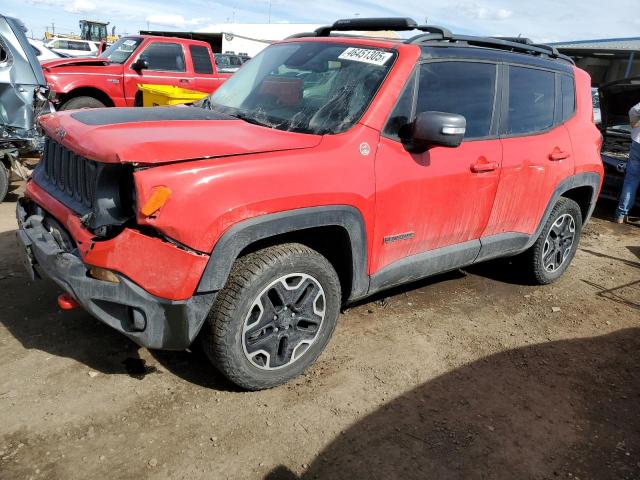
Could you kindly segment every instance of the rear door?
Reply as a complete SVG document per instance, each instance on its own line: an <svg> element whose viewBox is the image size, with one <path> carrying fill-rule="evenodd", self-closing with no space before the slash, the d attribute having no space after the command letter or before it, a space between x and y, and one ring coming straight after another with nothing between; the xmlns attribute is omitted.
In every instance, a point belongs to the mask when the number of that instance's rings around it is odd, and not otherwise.
<svg viewBox="0 0 640 480"><path fill-rule="evenodd" d="M199 91L211 93L215 91L230 75L220 76L216 70L215 63L210 48L203 45L199 45L191 44L189 49L194 75L194 89Z"/></svg>
<svg viewBox="0 0 640 480"><path fill-rule="evenodd" d="M408 85L395 108L383 133L376 157L376 210L375 245L379 247L373 254L373 272L405 257L458 244L462 255L455 257L463 263L472 261L479 247L478 239L487 225L497 188L502 154L500 142L497 138L497 118L495 111L497 76L497 64L489 62L447 60L427 62L421 65L416 73L417 81ZM457 148L434 147L421 154L409 153L403 144L406 130L418 111L439 111L464 115L468 123L464 142ZM412 101L414 90L416 101Z"/></svg>
<svg viewBox="0 0 640 480"><path fill-rule="evenodd" d="M505 233L517 233L532 234L536 230L545 209L555 189L563 179L574 173L573 151L569 134L564 124L562 112L561 74L550 70L518 65L504 65L505 75L504 105L501 124L501 139L503 150L503 159L501 176L495 203L487 229L483 236L488 236Z"/></svg>
<svg viewBox="0 0 640 480"><path fill-rule="evenodd" d="M125 94L128 105L133 106L138 92L137 84L147 84L172 85L184 88L194 88L193 72L187 63L183 45L177 42L153 40L142 47L140 51L125 68ZM139 72L132 69L130 65L139 58L147 60L150 67Z"/></svg>

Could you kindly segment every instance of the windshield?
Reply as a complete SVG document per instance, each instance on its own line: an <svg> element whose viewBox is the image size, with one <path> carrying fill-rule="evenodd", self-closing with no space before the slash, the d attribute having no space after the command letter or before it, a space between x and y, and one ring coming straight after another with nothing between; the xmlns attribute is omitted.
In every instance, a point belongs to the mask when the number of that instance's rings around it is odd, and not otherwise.
<svg viewBox="0 0 640 480"><path fill-rule="evenodd" d="M143 39L138 37L126 37L118 40L104 51L100 57L108 60L109 62L122 64L128 59L141 43Z"/></svg>
<svg viewBox="0 0 640 480"><path fill-rule="evenodd" d="M370 48L356 48L335 43L301 42L272 45L265 49L236 73L208 98L201 102L199 106L241 118L246 121L282 130L319 134L343 132L356 123L365 111L391 67L396 54L390 51Z"/></svg>

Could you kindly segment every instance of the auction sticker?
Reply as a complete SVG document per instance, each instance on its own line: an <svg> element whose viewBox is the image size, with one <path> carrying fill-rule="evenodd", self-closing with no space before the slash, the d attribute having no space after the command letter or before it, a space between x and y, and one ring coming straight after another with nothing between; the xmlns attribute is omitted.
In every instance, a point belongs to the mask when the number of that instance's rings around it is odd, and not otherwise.
<svg viewBox="0 0 640 480"><path fill-rule="evenodd" d="M394 55L391 53L377 50L349 47L337 58L344 60L350 60L382 66Z"/></svg>

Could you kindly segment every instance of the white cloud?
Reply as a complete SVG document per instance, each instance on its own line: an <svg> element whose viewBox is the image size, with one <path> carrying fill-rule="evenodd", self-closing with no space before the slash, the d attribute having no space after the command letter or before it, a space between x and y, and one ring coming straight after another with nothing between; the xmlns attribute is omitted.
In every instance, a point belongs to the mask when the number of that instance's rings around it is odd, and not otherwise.
<svg viewBox="0 0 640 480"><path fill-rule="evenodd" d="M511 10L504 8L497 8L489 7L475 3L462 3L457 6L458 10L466 16L474 20L495 21L503 21L509 19L514 14Z"/></svg>
<svg viewBox="0 0 640 480"><path fill-rule="evenodd" d="M65 11L72 13L85 13L94 11L98 7L94 3L89 0L75 0L69 4L65 5Z"/></svg>
<svg viewBox="0 0 640 480"><path fill-rule="evenodd" d="M71 1L63 0L29 0L28 4L37 5L59 9L66 12L73 13L87 13L95 11L97 9L97 5L90 0L75 0Z"/></svg>
<svg viewBox="0 0 640 480"><path fill-rule="evenodd" d="M181 28L189 26L200 26L210 21L210 19L205 17L199 17L187 19L181 15L175 14L156 14L154 15L150 15L146 17L145 21L151 24Z"/></svg>

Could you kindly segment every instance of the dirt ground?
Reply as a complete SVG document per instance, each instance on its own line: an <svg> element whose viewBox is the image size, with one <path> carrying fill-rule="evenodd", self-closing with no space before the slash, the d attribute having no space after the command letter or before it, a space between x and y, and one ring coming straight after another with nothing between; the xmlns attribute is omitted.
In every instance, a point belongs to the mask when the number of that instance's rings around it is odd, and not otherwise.
<svg viewBox="0 0 640 480"><path fill-rule="evenodd" d="M14 213L16 193L0 208L0 479L254 479L485 479L640 479L640 227L615 225L598 217L586 228L579 252L567 274L553 286L536 287L519 284L517 270L505 260L477 266L392 291L349 309L343 314L327 351L305 375L287 385L266 392L240 392L220 376L199 354L187 352L155 352L140 348L80 310L62 313L55 304L59 289L49 281L29 282L16 256Z"/></svg>

